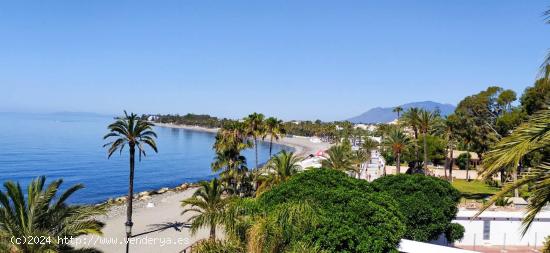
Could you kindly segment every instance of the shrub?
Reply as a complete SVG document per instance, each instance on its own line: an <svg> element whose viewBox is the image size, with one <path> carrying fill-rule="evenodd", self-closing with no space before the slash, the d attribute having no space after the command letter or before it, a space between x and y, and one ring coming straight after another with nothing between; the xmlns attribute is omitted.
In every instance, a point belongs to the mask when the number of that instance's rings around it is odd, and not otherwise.
<svg viewBox="0 0 550 253"><path fill-rule="evenodd" d="M466 170L466 168L472 169L472 167L468 165L471 159L471 155L468 153L463 153L459 155L456 160L457 166L458 166L460 170Z"/></svg>
<svg viewBox="0 0 550 253"><path fill-rule="evenodd" d="M544 244L542 250L543 253L550 253L550 236L547 236L545 239Z"/></svg>
<svg viewBox="0 0 550 253"><path fill-rule="evenodd" d="M318 213L318 223L315 229L303 234L297 241L310 242L319 249L331 252L396 252L396 248L405 231L405 227L401 220L405 218L400 213L397 203L389 196L383 193L373 192L368 182L352 178L339 171L324 169L316 169L295 175L292 178L260 196L257 202L267 209L285 203L303 201L310 203Z"/></svg>
<svg viewBox="0 0 550 253"><path fill-rule="evenodd" d="M495 205L497 206L504 207L509 206L513 203L512 202L509 198L504 197L500 197L495 200Z"/></svg>
<svg viewBox="0 0 550 253"><path fill-rule="evenodd" d="M244 253L245 251L239 244L229 240L228 241L216 240L204 240L195 245L192 249L192 253Z"/></svg>
<svg viewBox="0 0 550 253"><path fill-rule="evenodd" d="M451 228L451 222L455 217L458 210L457 205L460 199L460 193L448 182L438 178L417 174L411 175L402 174L383 177L374 181L371 185L375 191L388 194L398 202L401 212L405 217L404 222L407 228L405 234L405 238L418 241L428 241L437 239L440 235L452 229L456 232L456 228Z"/></svg>
<svg viewBox="0 0 550 253"><path fill-rule="evenodd" d="M448 242L454 242L458 240L461 240L464 236L465 229L464 228L462 225L455 223L451 223L448 228L446 232L445 230L445 236Z"/></svg>
<svg viewBox="0 0 550 253"><path fill-rule="evenodd" d="M499 187L499 182L491 178L487 178L489 179L485 179L484 182L487 185L491 187L495 187L493 188Z"/></svg>

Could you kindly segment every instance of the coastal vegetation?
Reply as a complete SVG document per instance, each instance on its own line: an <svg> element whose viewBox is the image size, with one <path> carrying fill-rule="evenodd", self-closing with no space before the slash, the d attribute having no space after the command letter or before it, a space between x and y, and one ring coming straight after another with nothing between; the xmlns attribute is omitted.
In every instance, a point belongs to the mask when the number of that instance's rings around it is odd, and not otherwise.
<svg viewBox="0 0 550 253"><path fill-rule="evenodd" d="M355 171L356 169L357 160L352 151L351 146L349 142L344 142L344 143L332 146L327 152L328 158L322 161L322 166L326 168L347 172Z"/></svg>
<svg viewBox="0 0 550 253"><path fill-rule="evenodd" d="M370 135L370 131L359 128L354 128L352 124L346 121L324 122L320 120L312 121L299 121L295 120L283 122L282 120L273 117L269 117L264 120L266 130L262 139L270 138L270 142L277 140L277 136L290 135L294 135L311 137L315 136L324 141L333 143L341 141L342 138L348 137L357 140L362 136ZM206 115L187 114L182 116L180 115L165 115L157 114L155 115L142 115L140 119L149 120L156 123L196 126L208 128L223 128L236 122L242 122L247 119L237 120L224 118L222 119ZM271 137L271 132L273 132L273 140ZM340 126L344 129L339 130Z"/></svg>
<svg viewBox="0 0 550 253"><path fill-rule="evenodd" d="M104 214L106 210L104 205L76 205L67 203L70 197L85 187L79 184L71 186L61 193L60 188L64 180L55 180L46 185L46 177L39 177L30 182L25 193L19 183L8 181L4 183L4 191L0 190L0 251L4 252L19 253L66 252L97 252L92 249L74 249L67 241L59 240L59 238L68 238L90 234L102 235L103 222L96 221L94 217Z"/></svg>
<svg viewBox="0 0 550 253"><path fill-rule="evenodd" d="M270 117L265 120L265 131L263 131L262 139L264 140L269 137L269 157L271 158L272 154L273 140L278 140L282 137L280 136L286 134L286 130L283 125L283 121L273 117Z"/></svg>
<svg viewBox="0 0 550 253"><path fill-rule="evenodd" d="M195 252L391 252L395 252L397 245L402 238L424 241L432 240L443 234L452 242L463 237L464 229L461 225L450 223L457 213L457 204L461 194L444 180L422 175L401 175L384 177L376 180L371 184L366 181L353 178L338 170L322 168L298 173L254 198L239 198L227 197L223 208L217 209L215 219L225 232L225 239L204 241L195 246ZM202 213L206 206L195 212Z"/></svg>
<svg viewBox="0 0 550 253"><path fill-rule="evenodd" d="M253 140L253 145L255 153L255 169L259 169L258 162L258 139L265 135L266 129L264 120L265 116L260 113L253 113L244 119L244 123L246 135Z"/></svg>
<svg viewBox="0 0 550 253"><path fill-rule="evenodd" d="M531 194L527 208L527 214L524 220L524 228L523 233L525 233L534 220L536 215L548 204L548 200L550 196L550 183L548 183L550 176L550 162L547 156L543 156L542 160L536 165L528 169L521 172L524 161L527 155L536 152L544 152L550 144L550 131L548 127L550 124L550 109L544 109L534 113L527 121L514 130L512 134L500 140L492 150L486 154L482 176L488 178L504 169L511 170L514 174L521 173L512 183L505 185L501 191L493 196L484 207L485 210L492 204L512 191L518 192L521 187L528 186Z"/></svg>
<svg viewBox="0 0 550 253"><path fill-rule="evenodd" d="M390 133L384 138L384 145L386 145L392 153L395 158L396 172L398 174L402 171L400 170L401 166L401 156L405 148L409 143L409 139L400 129L396 128L392 129Z"/></svg>
<svg viewBox="0 0 550 253"><path fill-rule="evenodd" d="M224 213L231 198L223 198L222 195L228 191L216 178L208 182L200 182L200 189L195 192L191 198L183 200L181 205L185 208L181 215L190 212L194 212L193 216L188 219L191 221L191 234L195 235L198 230L203 227L209 227L210 230L209 235L211 240L216 240L216 229L224 220Z"/></svg>
<svg viewBox="0 0 550 253"><path fill-rule="evenodd" d="M453 242L462 238L462 234L450 231L457 228L451 227L451 222L455 217L458 211L458 205L461 196L459 191L454 188L450 183L442 179L417 174L411 175L399 174L401 175L391 175L380 178L373 181L372 186L375 191L385 193L391 196L396 201L401 212L404 216L404 222L406 226L404 238L419 241L427 241L436 240L442 234L453 234L449 241Z"/></svg>
<svg viewBox="0 0 550 253"><path fill-rule="evenodd" d="M405 228L403 224L403 217L392 198L382 193L374 192L366 181L352 178L341 172L331 169L316 169L297 174L287 181L260 196L257 201L262 206L269 210L276 206L287 203L306 201L311 204L318 216L318 223L314 230L304 231L295 239L299 241L304 240L330 252L390 252L394 250L405 232Z"/></svg>
<svg viewBox="0 0 550 253"><path fill-rule="evenodd" d="M282 150L281 152L277 154L269 160L266 166L260 171L259 170L260 175L258 177L259 186L255 193L258 195L269 190L273 187L287 180L292 176L296 174L300 168L299 162L301 158L295 155L294 152L287 152L286 150Z"/></svg>
<svg viewBox="0 0 550 253"><path fill-rule="evenodd" d="M316 136L335 144L326 151L326 159L322 161L322 169L314 169L299 173L296 165L299 159L286 151L276 154L261 168L258 163L252 171L242 170L238 175L248 175L249 192L237 194L228 192L226 198L231 200L218 224L226 231L227 239L203 242L200 247L219 249L205 252L222 252L219 247L236 248L235 252L289 252L302 246L314 250L310 252L391 252L401 238L423 241L431 241L444 235L450 243L463 237L464 229L461 225L450 223L456 215L461 198L479 200L495 194L485 205L509 203L510 192L520 187L530 192L529 213L525 220L525 229L547 203L548 139L547 127L549 113L543 101L546 97L532 91L533 87L527 88L518 105L513 102L518 99L514 91L492 86L462 100L453 114L443 117L438 112L415 108L395 110L399 118L397 124L379 124L374 132L360 130L348 122L283 122L275 119L263 120L263 115L255 113L241 121L226 121L218 134L215 146L215 151L230 150L234 159L212 168L223 168L227 171L239 171L238 166L246 168L246 161L239 157L242 150L253 147L259 138L276 138L283 133ZM370 184L346 175L358 175L361 164L369 160L371 151L377 148L389 164L395 164L397 176L384 176ZM302 214L311 213L310 223L302 223L287 234L272 225L282 221L285 211L302 210ZM535 83L536 90L543 90L549 82L548 72ZM446 175L441 179L433 177L432 167L442 165ZM466 171L466 179L454 179L453 167ZM225 182L223 171L221 180L231 187L243 183L231 177ZM470 169L479 172L483 180L470 180ZM386 225L373 227L373 219L354 220L358 217L369 217ZM407 175L402 174L402 165L406 166ZM380 137L380 144L371 137ZM483 166L478 166L477 160L483 161ZM350 224L356 224L357 231ZM499 175L499 182L494 180Z"/></svg>

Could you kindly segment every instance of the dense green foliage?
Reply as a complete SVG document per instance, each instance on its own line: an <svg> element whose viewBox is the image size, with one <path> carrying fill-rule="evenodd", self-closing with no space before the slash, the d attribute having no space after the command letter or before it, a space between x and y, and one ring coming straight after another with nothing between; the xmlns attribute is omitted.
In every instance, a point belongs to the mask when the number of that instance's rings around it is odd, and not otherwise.
<svg viewBox="0 0 550 253"><path fill-rule="evenodd" d="M516 174L519 170L518 166L528 154L550 147L550 109L545 109L537 112L530 117L528 121L524 123L515 129L512 134L500 140L491 151L487 153L483 164L484 168L481 172L481 176L485 179L489 179L496 173L500 171L504 168L512 171ZM530 197L526 215L523 221L524 226L522 231L525 233L539 212L548 204L550 196L550 158L543 155L541 163L522 172L520 177L516 177L516 179L513 183L505 185L502 190L493 196L484 207L485 209L510 192L514 191L516 195L519 195L519 189L527 186L530 190Z"/></svg>
<svg viewBox="0 0 550 253"><path fill-rule="evenodd" d="M522 108L528 115L532 115L537 111L543 109L544 107L550 99L550 69L548 64L545 69L544 76L537 80L532 87L526 88L520 99Z"/></svg>
<svg viewBox="0 0 550 253"><path fill-rule="evenodd" d="M404 222L407 226L404 238L420 241L427 241L437 239L439 235L446 232L450 229L455 229L450 226L451 222L455 217L458 210L457 205L460 199L460 193L448 182L438 178L417 174L411 175L402 174L398 175L392 175L376 179L371 185L375 191L387 194L397 201L402 214L405 216Z"/></svg>
<svg viewBox="0 0 550 253"><path fill-rule="evenodd" d="M179 114L171 115L172 114L164 115L154 115L155 119L155 122L162 123L168 123L186 125L198 126L210 128L218 128L223 126L223 124L230 120L226 119L220 119L216 117L213 117L209 115L201 115L189 113L185 115L177 115ZM143 118L147 118L149 116L144 114Z"/></svg>
<svg viewBox="0 0 550 253"><path fill-rule="evenodd" d="M471 157L470 153L463 153L459 155L456 160L457 165L461 170L465 170L469 168L469 165Z"/></svg>
<svg viewBox="0 0 550 253"><path fill-rule="evenodd" d="M492 86L476 94L464 98L457 106L455 113L458 118L459 127L455 128L465 145L465 150L473 151L479 154L488 151L491 146L500 138L508 134L508 131L512 130L516 125L511 124L506 128L501 127L497 129L497 123L505 114L508 118L516 114L511 112L512 110L511 104L516 97L512 90L506 90L500 87ZM515 120L507 119L507 121L515 122Z"/></svg>
<svg viewBox="0 0 550 253"><path fill-rule="evenodd" d="M185 208L181 215L190 212L194 213L188 220L191 224L191 234L195 235L200 228L207 227L211 230L209 234L210 239L216 240L216 230L217 226L223 223L225 210L231 199L222 197L226 190L215 177L213 180L200 182L201 187L190 197L181 201L181 206Z"/></svg>
<svg viewBox="0 0 550 253"><path fill-rule="evenodd" d="M451 223L448 228L445 232L445 236L448 242L454 242L460 240L464 237L465 228L461 225L456 223Z"/></svg>
<svg viewBox="0 0 550 253"><path fill-rule="evenodd" d="M340 171L325 169L317 169L298 174L287 181L260 196L257 203L268 208L289 202L306 201L314 206L319 215L319 219L317 228L301 235L303 237L295 239L302 241L309 241L323 249L332 252L394 252L398 243L405 233L405 228L402 222L403 217L392 198L383 193L372 192L368 182L352 178Z"/></svg>
<svg viewBox="0 0 550 253"><path fill-rule="evenodd" d="M446 146L447 144L445 140L437 136L431 135L427 135L426 137L422 136L418 139L420 143L424 143L424 139L426 139L427 155L428 161L435 165L440 165L444 163L445 159ZM413 152L405 152L404 156L405 160L413 160Z"/></svg>
<svg viewBox="0 0 550 253"><path fill-rule="evenodd" d="M101 230L104 224L94 219L94 217L105 214L105 206L70 205L66 201L76 192L82 189L84 185L75 185L60 193L60 187L64 181L56 180L46 185L46 177L39 177L29 184L26 191L23 191L19 183L8 181L4 183L5 191L0 190L0 252L27 253L58 252L96 252L95 250L89 249L74 250L71 246L64 243L57 238L74 237L89 234L102 235ZM41 238L40 243L33 241L19 243L13 238L18 238L22 241L26 238Z"/></svg>

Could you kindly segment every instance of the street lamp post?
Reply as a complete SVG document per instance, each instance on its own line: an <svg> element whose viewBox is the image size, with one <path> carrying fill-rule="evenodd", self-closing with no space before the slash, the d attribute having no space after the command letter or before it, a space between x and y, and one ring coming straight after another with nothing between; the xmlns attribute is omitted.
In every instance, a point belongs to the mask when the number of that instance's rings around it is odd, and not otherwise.
<svg viewBox="0 0 550 253"><path fill-rule="evenodd" d="M131 237L131 232L133 224L134 223L130 220L129 220L125 223L126 237L126 253L129 253L129 240Z"/></svg>

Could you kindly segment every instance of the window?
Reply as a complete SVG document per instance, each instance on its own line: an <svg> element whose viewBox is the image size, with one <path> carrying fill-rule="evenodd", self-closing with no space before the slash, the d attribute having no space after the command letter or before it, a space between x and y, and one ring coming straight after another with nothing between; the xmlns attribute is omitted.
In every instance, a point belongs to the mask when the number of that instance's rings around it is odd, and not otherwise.
<svg viewBox="0 0 550 253"><path fill-rule="evenodd" d="M490 240L490 227L491 221L489 220L484 220L483 223L483 240Z"/></svg>

